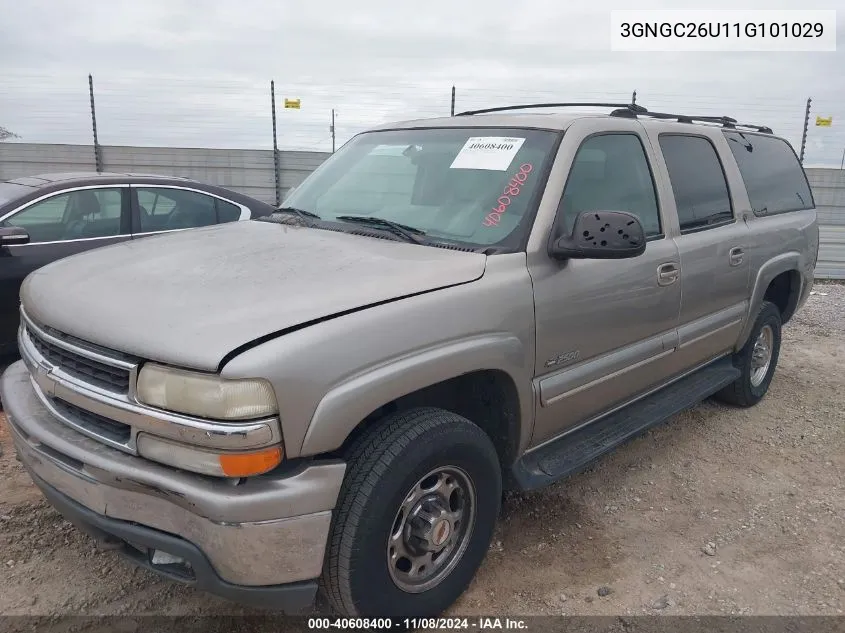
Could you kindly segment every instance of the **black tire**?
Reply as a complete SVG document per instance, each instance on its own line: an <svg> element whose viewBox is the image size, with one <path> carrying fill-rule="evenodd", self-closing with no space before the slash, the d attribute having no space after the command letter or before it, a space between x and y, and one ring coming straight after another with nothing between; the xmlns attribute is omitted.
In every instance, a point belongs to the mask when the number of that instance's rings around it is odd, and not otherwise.
<svg viewBox="0 0 845 633"><path fill-rule="evenodd" d="M464 592L487 552L500 508L502 484L500 467L496 451L489 437L475 424L455 413L433 408L421 408L393 414L358 438L347 453L348 468L340 493L329 537L321 585L331 606L342 615L358 617L431 617L442 613ZM474 486L475 501L474 520L467 522L470 530L463 554L455 557L454 567L436 586L419 593L409 593L395 584L388 566L388 538L393 531L397 513L411 490L432 470L446 467L459 468Z"/></svg>
<svg viewBox="0 0 845 633"><path fill-rule="evenodd" d="M766 395L775 371L779 355L781 340L782 319L778 307L770 302L764 301L759 309L752 329L748 339L743 348L733 356L733 364L741 371L740 377L733 383L716 394L715 398L726 403L741 407L750 407L755 405ZM753 369L752 362L755 345L761 333L765 327L770 327L772 334L771 355L768 368L761 382L755 385L752 379Z"/></svg>

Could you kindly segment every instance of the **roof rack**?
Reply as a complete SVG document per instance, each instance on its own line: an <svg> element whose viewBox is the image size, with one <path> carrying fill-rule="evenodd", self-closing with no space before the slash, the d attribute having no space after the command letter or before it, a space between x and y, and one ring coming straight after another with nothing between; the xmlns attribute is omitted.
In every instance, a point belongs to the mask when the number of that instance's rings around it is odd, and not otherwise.
<svg viewBox="0 0 845 633"><path fill-rule="evenodd" d="M707 123L718 124L725 128L732 129L744 128L763 133L773 134L771 127L753 124L739 123L736 119L726 116L706 116L684 115L649 111L645 107L630 103L574 102L564 102L562 103L547 103L527 104L495 107L461 112L455 116L465 116L519 110L564 107L593 107L614 108L609 115L614 117L635 118L642 116L664 120L675 120L682 123Z"/></svg>
<svg viewBox="0 0 845 633"><path fill-rule="evenodd" d="M490 113L527 109L536 109L558 107L593 107L616 108L627 109L631 112L646 112L646 109L635 104L614 103L574 102L568 102L564 103L546 103L528 104L496 107L462 112L455 116L465 116Z"/></svg>
<svg viewBox="0 0 845 633"><path fill-rule="evenodd" d="M682 123L695 123L697 122L718 124L725 128L733 129L742 128L749 129L763 133L772 134L773 132L770 127L753 124L739 123L736 119L726 116L707 116L685 115L674 114L648 111L644 109L644 111L638 111L635 115L639 115L664 120L675 120ZM630 110L624 110L611 112L611 116L630 116Z"/></svg>

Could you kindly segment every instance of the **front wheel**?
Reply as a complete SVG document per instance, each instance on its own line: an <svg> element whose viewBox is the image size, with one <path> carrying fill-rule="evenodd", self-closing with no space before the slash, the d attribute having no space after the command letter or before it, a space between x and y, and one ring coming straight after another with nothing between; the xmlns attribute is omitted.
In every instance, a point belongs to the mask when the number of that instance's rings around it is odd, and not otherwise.
<svg viewBox="0 0 845 633"><path fill-rule="evenodd" d="M447 609L465 590L486 554L500 507L501 473L496 451L489 437L477 426L461 416L439 409L426 408L397 413L361 436L349 450L347 475L342 485L328 545L322 583L332 608L345 615L367 617L433 617Z"/></svg>
<svg viewBox="0 0 845 633"><path fill-rule="evenodd" d="M759 310L748 340L742 349L734 355L734 364L741 372L740 377L733 383L716 394L716 398L727 403L743 407L749 407L758 403L766 394L774 374L780 352L782 320L779 309L772 302L764 301Z"/></svg>

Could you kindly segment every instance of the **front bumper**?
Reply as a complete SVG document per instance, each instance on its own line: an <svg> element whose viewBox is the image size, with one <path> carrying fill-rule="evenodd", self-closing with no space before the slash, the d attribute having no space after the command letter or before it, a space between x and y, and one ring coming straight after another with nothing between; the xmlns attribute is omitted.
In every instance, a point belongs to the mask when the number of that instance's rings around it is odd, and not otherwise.
<svg viewBox="0 0 845 633"><path fill-rule="evenodd" d="M112 542L137 563L204 590L247 603L270 605L283 610L297 611L313 599L321 569L333 510L346 467L338 460L309 463L287 472L279 471L240 482L201 476L166 467L112 448L87 437L57 420L38 398L23 362L18 362L9 367L0 379L0 393L18 457L52 505L81 527ZM153 549L184 559L187 564L153 564L151 556Z"/></svg>
<svg viewBox="0 0 845 633"><path fill-rule="evenodd" d="M302 581L272 586L249 586L232 584L222 579L199 548L186 540L154 529L126 521L112 519L97 513L76 502L34 475L33 480L53 507L79 528L110 547L116 549L133 563L178 582L194 586L198 589L241 603L261 607L272 607L290 613L301 613L313 605L318 586L315 580ZM163 551L183 559L188 564L153 564L152 553L156 551Z"/></svg>

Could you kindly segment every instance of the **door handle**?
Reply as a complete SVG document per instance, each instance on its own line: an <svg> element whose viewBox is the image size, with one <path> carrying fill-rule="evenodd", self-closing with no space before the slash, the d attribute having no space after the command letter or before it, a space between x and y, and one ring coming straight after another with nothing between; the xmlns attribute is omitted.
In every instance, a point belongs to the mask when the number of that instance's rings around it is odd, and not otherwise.
<svg viewBox="0 0 845 633"><path fill-rule="evenodd" d="M664 263L659 266L657 270L658 280L658 284L661 286L667 286L677 281L679 277L679 270L677 264L673 263Z"/></svg>
<svg viewBox="0 0 845 633"><path fill-rule="evenodd" d="M735 247L730 250L729 254L730 266L739 266L743 262L744 254L743 248Z"/></svg>

